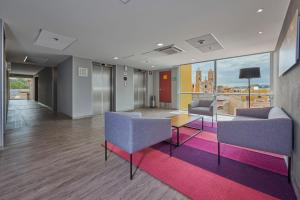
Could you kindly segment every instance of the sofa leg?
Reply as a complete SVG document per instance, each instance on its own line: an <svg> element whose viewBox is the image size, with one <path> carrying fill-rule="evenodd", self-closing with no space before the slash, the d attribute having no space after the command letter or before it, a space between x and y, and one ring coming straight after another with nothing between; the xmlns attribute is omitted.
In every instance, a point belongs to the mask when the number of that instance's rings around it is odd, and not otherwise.
<svg viewBox="0 0 300 200"><path fill-rule="evenodd" d="M105 140L105 161L107 161L107 140Z"/></svg>
<svg viewBox="0 0 300 200"><path fill-rule="evenodd" d="M292 164L291 160L291 156L289 156L288 159L288 182L291 183L291 162Z"/></svg>
<svg viewBox="0 0 300 200"><path fill-rule="evenodd" d="M132 169L132 154L130 154L130 180L134 179L133 178Z"/></svg>
<svg viewBox="0 0 300 200"><path fill-rule="evenodd" d="M220 142L218 142L218 164L220 164Z"/></svg>

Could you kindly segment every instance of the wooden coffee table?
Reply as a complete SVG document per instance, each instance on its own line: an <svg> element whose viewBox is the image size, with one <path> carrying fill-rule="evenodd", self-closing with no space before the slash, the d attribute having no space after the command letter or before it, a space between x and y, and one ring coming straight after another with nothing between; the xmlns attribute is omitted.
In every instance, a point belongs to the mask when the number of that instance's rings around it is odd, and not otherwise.
<svg viewBox="0 0 300 200"><path fill-rule="evenodd" d="M203 128L203 116L198 115L180 114L171 118L171 124L173 128L176 128L176 144L173 145L179 146L183 144L200 133L202 132ZM180 144L179 137L180 131L178 130L182 127L186 127L191 128L197 130L194 134L190 136L182 142ZM186 125L196 120L200 119L201 117L202 123L201 129L196 128L188 126ZM172 138L171 141L172 143Z"/></svg>

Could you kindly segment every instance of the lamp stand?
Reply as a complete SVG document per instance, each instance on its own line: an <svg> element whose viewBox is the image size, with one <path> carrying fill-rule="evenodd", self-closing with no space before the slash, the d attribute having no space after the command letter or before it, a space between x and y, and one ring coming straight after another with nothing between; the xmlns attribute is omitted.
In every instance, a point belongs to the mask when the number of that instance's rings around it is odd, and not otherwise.
<svg viewBox="0 0 300 200"><path fill-rule="evenodd" d="M248 78L248 105L250 109L250 101L251 103L250 94L250 88L251 90L250 82L250 78Z"/></svg>

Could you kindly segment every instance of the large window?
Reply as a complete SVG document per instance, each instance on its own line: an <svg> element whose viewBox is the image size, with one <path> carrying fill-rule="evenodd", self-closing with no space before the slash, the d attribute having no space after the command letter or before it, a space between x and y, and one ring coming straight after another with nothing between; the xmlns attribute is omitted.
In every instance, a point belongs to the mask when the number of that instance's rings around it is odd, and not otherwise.
<svg viewBox="0 0 300 200"><path fill-rule="evenodd" d="M261 72L261 78L253 79L251 81L251 107L259 107L270 106L271 100L270 96L271 92L270 85L270 53L263 53L265 54L260 54L238 57L206 62L184 65L180 66L180 109L185 110L187 109L187 105L193 100L204 98L216 98L218 114L234 115L237 108L245 108L248 104L248 79L239 79L239 72L241 68L254 67L259 67Z"/></svg>
<svg viewBox="0 0 300 200"><path fill-rule="evenodd" d="M261 72L261 78L251 79L250 92L251 90L251 107L264 107L270 105L270 53L264 53L266 54L261 54L239 57L220 60L217 60L217 105L219 114L225 114L234 115L237 108L246 108L248 105L248 79L239 79L239 73L241 68L255 67L259 67Z"/></svg>

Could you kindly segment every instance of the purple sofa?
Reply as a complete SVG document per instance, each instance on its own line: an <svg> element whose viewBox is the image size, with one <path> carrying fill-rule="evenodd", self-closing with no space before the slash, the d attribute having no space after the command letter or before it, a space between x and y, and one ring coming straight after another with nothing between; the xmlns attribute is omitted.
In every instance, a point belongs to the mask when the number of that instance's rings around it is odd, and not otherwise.
<svg viewBox="0 0 300 200"><path fill-rule="evenodd" d="M236 116L233 120L229 121L218 121L218 128L217 132L218 144L218 163L220 163L220 143L224 143L249 148L260 150L264 151L283 155L288 156L289 179L290 181L290 173L291 159L293 138L292 123L291 119L283 110L278 107L268 107L265 108L237 109Z"/></svg>
<svg viewBox="0 0 300 200"><path fill-rule="evenodd" d="M132 155L133 153L163 141L171 138L172 134L171 125L171 120L164 118L143 118L141 113L133 112L106 112L105 115L105 160L107 160L107 141L117 146L130 154L130 179L134 178L133 177L132 168ZM170 142L170 157L172 154L172 145Z"/></svg>

